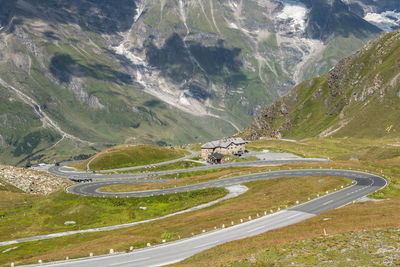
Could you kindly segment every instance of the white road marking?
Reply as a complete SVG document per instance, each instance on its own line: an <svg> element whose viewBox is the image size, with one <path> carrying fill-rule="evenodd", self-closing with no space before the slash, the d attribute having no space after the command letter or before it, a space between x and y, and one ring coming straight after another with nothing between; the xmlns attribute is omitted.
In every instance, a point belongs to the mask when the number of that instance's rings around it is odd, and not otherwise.
<svg viewBox="0 0 400 267"><path fill-rule="evenodd" d="M208 243L198 246L194 247L195 249L198 248L205 247L211 245L216 244L220 241L213 241L215 242Z"/></svg>
<svg viewBox="0 0 400 267"><path fill-rule="evenodd" d="M293 215L286 218L288 219L293 218L299 216L301 214L295 214Z"/></svg>
<svg viewBox="0 0 400 267"><path fill-rule="evenodd" d="M261 226L256 228L255 228L248 231L246 232L249 233L250 233L261 229L265 227L266 226Z"/></svg>
<svg viewBox="0 0 400 267"><path fill-rule="evenodd" d="M329 200L331 201L328 201L322 204L323 205L327 205L333 202L333 200Z"/></svg>
<svg viewBox="0 0 400 267"><path fill-rule="evenodd" d="M109 264L109 266L117 266L131 263L144 260L150 259L150 257L145 257L147 258L141 258L134 260L123 262L115 263L113 264Z"/></svg>

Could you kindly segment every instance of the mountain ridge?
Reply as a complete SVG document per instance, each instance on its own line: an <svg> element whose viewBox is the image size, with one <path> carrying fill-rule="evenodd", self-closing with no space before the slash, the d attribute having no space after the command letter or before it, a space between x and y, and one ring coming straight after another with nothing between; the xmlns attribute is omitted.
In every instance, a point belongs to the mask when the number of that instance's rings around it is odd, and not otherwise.
<svg viewBox="0 0 400 267"><path fill-rule="evenodd" d="M400 135L398 119L400 111L397 107L400 101L400 65L398 58L400 51L400 30L383 35L379 40L373 41L353 55L344 59L327 73L323 75L304 82L297 86L286 96L264 109L251 125L244 130L242 134L252 139L256 139L262 136L269 136L281 138L336 137L383 138L394 138Z"/></svg>

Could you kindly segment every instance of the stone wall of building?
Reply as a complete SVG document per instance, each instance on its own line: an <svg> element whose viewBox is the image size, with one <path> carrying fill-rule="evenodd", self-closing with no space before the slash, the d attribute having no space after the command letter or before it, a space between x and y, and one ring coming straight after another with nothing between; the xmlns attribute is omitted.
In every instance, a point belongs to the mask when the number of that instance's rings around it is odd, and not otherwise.
<svg viewBox="0 0 400 267"><path fill-rule="evenodd" d="M225 155L232 155L236 154L240 151L244 151L245 149L245 144L237 145L233 143L226 148L224 148L218 147L214 149L202 149L201 152L201 157L206 160L208 159L209 155L211 155L213 153L219 153Z"/></svg>

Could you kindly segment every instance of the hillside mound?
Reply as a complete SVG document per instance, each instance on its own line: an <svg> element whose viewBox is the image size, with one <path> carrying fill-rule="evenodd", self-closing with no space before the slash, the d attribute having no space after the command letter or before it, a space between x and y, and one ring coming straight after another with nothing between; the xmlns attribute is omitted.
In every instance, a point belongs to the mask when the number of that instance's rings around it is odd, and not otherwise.
<svg viewBox="0 0 400 267"><path fill-rule="evenodd" d="M93 170L103 170L121 168L138 166L163 162L183 157L188 153L184 150L171 147L162 147L154 145L122 145L107 149L95 155L76 167L84 170L88 165Z"/></svg>

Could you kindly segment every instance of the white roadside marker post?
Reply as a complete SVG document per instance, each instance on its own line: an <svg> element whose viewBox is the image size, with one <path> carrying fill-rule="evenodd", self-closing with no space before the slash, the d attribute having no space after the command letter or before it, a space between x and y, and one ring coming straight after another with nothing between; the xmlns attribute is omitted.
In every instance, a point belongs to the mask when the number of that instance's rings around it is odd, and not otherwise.
<svg viewBox="0 0 400 267"><path fill-rule="evenodd" d="M110 249L109 254L114 254L114 249Z"/></svg>
<svg viewBox="0 0 400 267"><path fill-rule="evenodd" d="M90 251L89 257L93 257L93 253L91 252Z"/></svg>

